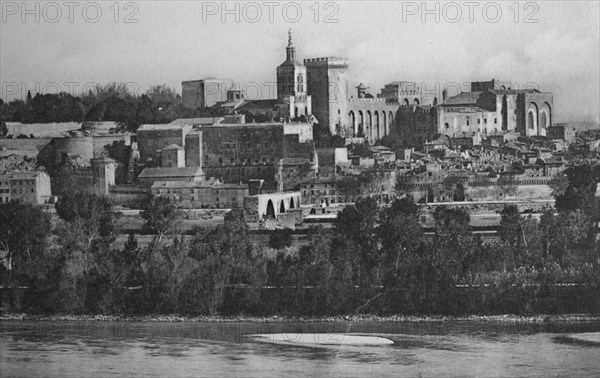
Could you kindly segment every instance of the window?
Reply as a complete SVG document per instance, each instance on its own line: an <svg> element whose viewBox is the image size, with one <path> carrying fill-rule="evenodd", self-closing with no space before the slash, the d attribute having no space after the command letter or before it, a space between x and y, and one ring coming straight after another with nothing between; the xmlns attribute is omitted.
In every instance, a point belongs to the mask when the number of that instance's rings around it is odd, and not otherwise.
<svg viewBox="0 0 600 378"><path fill-rule="evenodd" d="M497 118L494 118L494 123L497 124Z"/></svg>
<svg viewBox="0 0 600 378"><path fill-rule="evenodd" d="M262 160L263 163L266 163L267 159L266 157L263 157Z"/></svg>
<svg viewBox="0 0 600 378"><path fill-rule="evenodd" d="M487 124L487 118L484 119L484 124Z"/></svg>
<svg viewBox="0 0 600 378"><path fill-rule="evenodd" d="M266 142L264 144L265 149L268 149L269 148L269 144L270 143Z"/></svg>
<svg viewBox="0 0 600 378"><path fill-rule="evenodd" d="M478 124L481 124L481 119L478 119Z"/></svg>
<svg viewBox="0 0 600 378"><path fill-rule="evenodd" d="M223 163L223 159L221 158L219 158L219 163L222 164Z"/></svg>
<svg viewBox="0 0 600 378"><path fill-rule="evenodd" d="M34 189L32 187L31 189L31 193L34 193Z"/></svg>
<svg viewBox="0 0 600 378"><path fill-rule="evenodd" d="M230 163L233 164L235 163L235 159L234 158L230 158Z"/></svg>

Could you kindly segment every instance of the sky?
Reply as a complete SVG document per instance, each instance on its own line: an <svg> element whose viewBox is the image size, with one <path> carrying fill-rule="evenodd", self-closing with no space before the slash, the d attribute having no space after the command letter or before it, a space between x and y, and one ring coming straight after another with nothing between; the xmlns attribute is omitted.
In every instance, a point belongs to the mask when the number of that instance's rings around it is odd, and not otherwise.
<svg viewBox="0 0 600 378"><path fill-rule="evenodd" d="M249 98L275 98L275 68L284 61L288 30L292 31L298 59L341 55L349 60L348 80L351 87L363 82L374 95L388 82L402 80L419 83L424 93L439 96L445 86L452 92L469 89L467 82L493 79L510 82L513 88L534 87L554 94L554 118L555 122L576 121L600 122L600 2L596 1L462 1L450 2L392 1L281 2L273 1L240 2L184 1L26 1L0 0L0 97L5 100L25 97L28 92L54 93L59 90L76 94L96 83L125 82L135 92L144 92L152 85L165 84L181 93L181 81L213 77L233 79Z"/></svg>

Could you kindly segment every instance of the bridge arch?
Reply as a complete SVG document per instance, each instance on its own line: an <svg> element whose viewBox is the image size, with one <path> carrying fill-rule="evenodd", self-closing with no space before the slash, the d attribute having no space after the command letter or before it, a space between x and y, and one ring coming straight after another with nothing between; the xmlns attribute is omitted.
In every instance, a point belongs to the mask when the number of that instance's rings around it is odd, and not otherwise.
<svg viewBox="0 0 600 378"><path fill-rule="evenodd" d="M276 216L274 206L272 200L269 200L267 204L266 212L265 217L268 218L276 218Z"/></svg>

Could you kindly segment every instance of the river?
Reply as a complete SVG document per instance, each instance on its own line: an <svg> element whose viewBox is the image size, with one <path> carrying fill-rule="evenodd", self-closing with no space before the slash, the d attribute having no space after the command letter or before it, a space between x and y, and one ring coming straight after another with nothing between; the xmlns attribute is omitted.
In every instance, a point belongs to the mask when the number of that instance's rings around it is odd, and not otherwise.
<svg viewBox="0 0 600 378"><path fill-rule="evenodd" d="M505 377L537 376L542 377L600 377L600 348L598 343L575 342L568 337L573 334L600 331L600 322L570 323L517 323L461 321L427 322L360 321L354 322L172 322L92 322L0 321L0 377L148 377L364 377L368 376L423 377L438 376ZM390 346L311 346L297 345L292 341L300 333L345 333L382 336L395 342ZM289 345L258 342L247 335L283 333L289 336Z"/></svg>

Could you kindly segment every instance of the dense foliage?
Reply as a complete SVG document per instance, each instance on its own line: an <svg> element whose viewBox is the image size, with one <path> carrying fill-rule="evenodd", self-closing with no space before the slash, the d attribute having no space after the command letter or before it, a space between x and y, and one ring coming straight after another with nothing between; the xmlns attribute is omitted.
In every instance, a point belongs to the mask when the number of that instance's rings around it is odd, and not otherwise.
<svg viewBox="0 0 600 378"><path fill-rule="evenodd" d="M14 100L6 103L0 101L0 123L11 121L16 122L33 123L72 122L97 121L110 121L119 123L124 129L134 131L142 124L152 124L169 123L178 118L188 118L205 116L210 117L224 115L220 111L212 109L188 109L183 107L180 95L165 85L155 85L145 93L136 93L132 87L121 83L112 83L105 85L99 85L80 96L67 93L51 94L29 94L25 100ZM6 135L6 130L0 130L0 136Z"/></svg>
<svg viewBox="0 0 600 378"><path fill-rule="evenodd" d="M469 229L470 215L460 208L438 206L435 211L433 232L425 233L419 221L419 208L410 197L399 199L384 208L372 198L360 198L341 212L333 228L315 227L297 241L289 230L275 231L267 239L251 232L238 212L229 213L223 224L211 229L198 228L185 238L174 233L182 214L166 199L150 201L143 213L146 229L156 235L150 243L141 247L133 234L118 247L116 220L105 197L82 193L66 194L56 205L57 218L53 223L49 215L38 207L14 203L0 205L2 263L2 311L140 314L155 313L208 314L296 314L314 315L364 313L391 314L466 314L598 312L600 308L600 252L598 218L600 203L592 188L598 184L591 171L580 168L570 171L565 193L573 193L574 197L558 197L556 209L547 208L539 218L521 215L515 206L506 206L502 211L498 232L494 235L473 234Z"/></svg>

